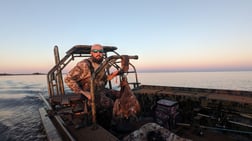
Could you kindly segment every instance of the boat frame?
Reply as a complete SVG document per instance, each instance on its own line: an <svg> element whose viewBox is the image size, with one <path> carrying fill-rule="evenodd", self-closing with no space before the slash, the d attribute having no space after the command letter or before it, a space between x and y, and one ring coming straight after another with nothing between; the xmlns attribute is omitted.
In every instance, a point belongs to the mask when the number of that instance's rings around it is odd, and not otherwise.
<svg viewBox="0 0 252 141"><path fill-rule="evenodd" d="M146 123L151 122L157 122L155 114L159 99L160 100L170 100L178 102L179 108L174 118L175 127L168 129L180 136L194 140L208 140L210 137L206 135L202 138L203 132L206 133L209 131L218 131L219 132L216 137L228 136L221 133L223 132L232 134L236 134L245 138L244 140L251 138L252 134L252 91L212 89L164 86L146 85L140 85L140 84L135 66L131 63L129 63L130 69L126 74L132 74L134 77L133 81L129 83L141 106L141 110L140 114L141 122L138 127L139 128ZM71 119L74 117L80 117L86 114L84 111L73 112L73 106L80 102L84 103L87 102L81 95L77 95L67 89L63 81L63 69L71 62L78 58L86 58L90 57L90 53L91 45L76 45L71 48L61 60L59 56L58 46L54 46L55 65L49 71L47 75L48 91L48 97L41 96L45 103L45 108L40 110L42 121L46 129L48 137L48 140L65 140L69 141L80 140L106 140L115 141L120 140L131 132L119 134L104 128L97 123L96 118L94 99L92 98L91 109L91 115L92 121L91 125L77 130L70 126L68 126L64 117ZM91 98L94 97L94 87L93 81L100 71L105 69L109 74L111 68L118 70L122 69L120 65L122 55L116 52L117 47L111 46L104 46L104 61L96 71L91 75ZM189 130L189 128L195 130L197 135L193 134L188 135L184 129ZM111 89L116 88L110 80L108 83L108 88ZM127 56L131 59L138 59L138 55ZM124 75L120 75L119 77L120 81ZM231 141L236 139L224 138ZM210 135L214 133L212 132L208 134Z"/></svg>

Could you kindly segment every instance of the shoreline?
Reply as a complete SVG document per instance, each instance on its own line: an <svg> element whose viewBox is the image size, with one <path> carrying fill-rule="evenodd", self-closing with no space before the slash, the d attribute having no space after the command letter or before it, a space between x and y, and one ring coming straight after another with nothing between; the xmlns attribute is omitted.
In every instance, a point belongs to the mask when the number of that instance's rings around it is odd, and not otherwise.
<svg viewBox="0 0 252 141"><path fill-rule="evenodd" d="M30 73L24 74L26 73L22 74L18 74L6 73L0 73L0 76L8 76L21 75L46 75L46 73Z"/></svg>

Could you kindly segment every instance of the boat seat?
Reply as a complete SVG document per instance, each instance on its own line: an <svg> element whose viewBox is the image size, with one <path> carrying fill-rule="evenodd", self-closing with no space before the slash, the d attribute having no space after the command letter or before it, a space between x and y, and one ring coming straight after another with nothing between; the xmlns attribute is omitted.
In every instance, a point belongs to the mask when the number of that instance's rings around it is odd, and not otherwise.
<svg viewBox="0 0 252 141"><path fill-rule="evenodd" d="M51 103L63 105L68 105L72 103L74 103L78 101L83 101L85 99L82 95L74 94L64 94L66 95L61 95L53 96L50 98L51 102Z"/></svg>

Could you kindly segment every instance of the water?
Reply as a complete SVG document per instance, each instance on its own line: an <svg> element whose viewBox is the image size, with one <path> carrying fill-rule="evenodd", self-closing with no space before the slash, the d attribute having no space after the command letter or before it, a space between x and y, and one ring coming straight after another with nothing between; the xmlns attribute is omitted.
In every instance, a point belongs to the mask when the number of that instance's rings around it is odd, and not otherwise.
<svg viewBox="0 0 252 141"><path fill-rule="evenodd" d="M46 75L17 75L15 76L0 76L0 141L42 141L46 140L42 127L39 114L38 109L44 105L38 94L41 93L47 95L47 90ZM158 85L178 86L189 87L213 88L222 89L245 90L252 91L252 71L246 71L242 72L185 72L153 73L138 73L138 77L141 84Z"/></svg>
<svg viewBox="0 0 252 141"><path fill-rule="evenodd" d="M0 141L41 141L46 140L46 136L43 132L43 130L38 109L43 106L43 102L40 99L38 93L44 92L45 86L45 76L22 75L18 76L0 76Z"/></svg>
<svg viewBox="0 0 252 141"><path fill-rule="evenodd" d="M225 89L238 90L243 90L252 91L252 71L235 71L233 72L175 72L153 73L140 73L138 77L141 84L157 85L172 86L190 87L203 88Z"/></svg>

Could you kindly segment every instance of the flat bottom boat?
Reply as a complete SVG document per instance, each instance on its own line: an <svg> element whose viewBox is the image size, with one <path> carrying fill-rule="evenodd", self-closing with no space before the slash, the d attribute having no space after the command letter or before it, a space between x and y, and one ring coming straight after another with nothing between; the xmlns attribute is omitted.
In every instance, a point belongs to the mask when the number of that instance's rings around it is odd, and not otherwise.
<svg viewBox="0 0 252 141"><path fill-rule="evenodd" d="M252 137L252 92L248 91L225 90L196 88L162 86L144 85L140 85L137 78L137 73L134 65L129 62L130 70L125 74L134 76L134 81L128 83L131 87L132 93L136 96L141 108L140 112L133 117L111 118L106 118L105 113L97 113L91 109L95 107L87 105L87 100L81 96L73 93L66 88L62 80L62 71L75 57L89 57L90 50L91 46L87 45L77 45L70 49L62 59L59 58L58 47L55 46L54 51L56 65L47 73L48 91L48 96L41 96L45 103L45 107L40 109L40 114L48 139L59 141L64 140L71 141L75 140L80 141L116 141L120 140L125 141L138 140L155 141L153 140L180 141L187 141L191 140L200 141L208 141L212 140L219 141L238 141L236 140L249 141ZM93 73L98 73L109 65L119 70L122 56L116 52L117 47L104 46L105 56L105 62ZM109 80L108 89L112 89L116 87ZM127 56L131 59L137 59L137 56ZM111 52L115 54L108 57ZM95 79L95 74L90 79ZM121 81L122 76L118 76Z"/></svg>

